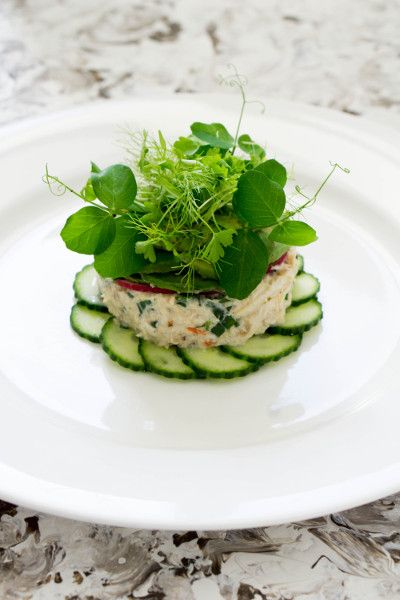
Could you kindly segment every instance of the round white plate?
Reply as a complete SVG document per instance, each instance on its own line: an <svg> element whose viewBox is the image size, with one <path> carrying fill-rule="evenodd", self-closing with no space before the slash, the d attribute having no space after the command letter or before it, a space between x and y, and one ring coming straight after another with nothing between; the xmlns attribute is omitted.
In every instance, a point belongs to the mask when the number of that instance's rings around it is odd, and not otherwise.
<svg viewBox="0 0 400 600"><path fill-rule="evenodd" d="M52 197L41 179L47 161L51 172L79 187L86 180L90 159L103 166L125 157L120 127L162 129L168 137L186 133L192 120L222 121L233 131L237 119L239 99L235 94L224 96L183 96L136 99L123 103L101 103L3 129L0 141L1 198L0 203L0 335L0 497L57 514L113 524L168 528L232 528L261 525L311 517L368 501L400 489L400 344L400 207L398 199L400 168L399 138L391 131L375 130L368 122L326 111L285 103L268 103L265 116L251 111L245 117L243 130L267 145L268 153L295 167L296 180L312 192L328 171L330 159L351 168L351 175L337 174L307 217L318 230L320 241L304 250L306 269L319 276L325 316L322 324L306 335L299 352L246 378L224 382L180 382L125 370L108 359L99 346L77 337L69 327L73 275L87 260L66 250L58 234L66 216L81 205L74 196Z"/></svg>

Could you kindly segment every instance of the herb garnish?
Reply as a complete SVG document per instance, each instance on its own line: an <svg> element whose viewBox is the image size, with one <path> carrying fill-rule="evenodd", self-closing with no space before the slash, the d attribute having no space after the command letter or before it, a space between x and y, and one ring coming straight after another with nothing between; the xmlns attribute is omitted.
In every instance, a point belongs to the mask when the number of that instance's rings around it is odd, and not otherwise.
<svg viewBox="0 0 400 600"><path fill-rule="evenodd" d="M265 150L246 134L239 135L241 123L247 100L244 91L245 79L235 71L234 76L224 81L239 88L242 99L239 120L233 136L222 123L193 122L189 135L169 144L160 131L156 140L145 132L132 138L136 145L133 165L115 164L102 169L92 162L90 178L79 193L46 171L43 179L57 196L70 191L90 205L80 209L68 218L60 234L69 249L81 254L94 254L94 265L100 276L113 278L134 276L151 284L186 293L222 288L229 297L240 299L247 297L262 280L270 263L280 257L290 245L303 246L317 240L316 230L296 217L314 203L325 184L337 168L349 172L335 163L313 196L309 197L297 185L295 190L305 201L297 207L288 209L285 191L287 176L286 168L273 158L265 159Z"/></svg>

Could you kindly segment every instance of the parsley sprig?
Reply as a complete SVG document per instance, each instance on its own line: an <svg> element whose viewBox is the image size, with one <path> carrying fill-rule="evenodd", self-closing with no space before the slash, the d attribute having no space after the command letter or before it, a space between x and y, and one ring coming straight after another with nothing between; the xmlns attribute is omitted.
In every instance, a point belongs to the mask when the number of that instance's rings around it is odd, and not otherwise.
<svg viewBox="0 0 400 600"><path fill-rule="evenodd" d="M193 122L189 135L180 137L173 143L168 143L160 131L156 139L145 132L136 137L133 165L115 164L102 169L92 162L90 177L81 191L76 191L46 169L43 179L57 196L69 191L79 197L86 205L68 218L60 234L68 249L79 253L93 255L95 268L102 277L131 277L184 293L191 293L220 288L230 297L242 299L248 296L262 280L270 263L280 257L290 245L302 246L317 240L316 230L297 218L306 209L314 204L323 188L336 169L349 172L335 163L315 193L309 197L296 185L296 195L304 201L288 209L285 188L287 180L286 168L273 158L266 158L265 150L246 134L238 135L246 101L243 79L236 72L233 80L241 91L242 103L236 132L233 136L222 123Z"/></svg>

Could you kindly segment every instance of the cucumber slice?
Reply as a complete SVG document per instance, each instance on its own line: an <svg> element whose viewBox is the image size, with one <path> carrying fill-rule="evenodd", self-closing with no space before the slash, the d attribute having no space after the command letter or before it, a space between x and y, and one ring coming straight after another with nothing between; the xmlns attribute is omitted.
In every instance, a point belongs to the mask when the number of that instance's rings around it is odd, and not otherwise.
<svg viewBox="0 0 400 600"><path fill-rule="evenodd" d="M72 307L70 318L71 327L77 334L84 338L96 343L100 342L101 331L104 325L110 318L110 314L96 309L90 308L82 304L78 303Z"/></svg>
<svg viewBox="0 0 400 600"><path fill-rule="evenodd" d="M304 260L303 256L298 254L296 257L297 261L297 264L298 268L297 273L301 273L304 269Z"/></svg>
<svg viewBox="0 0 400 600"><path fill-rule="evenodd" d="M83 304L91 308L95 308L98 310L108 311L102 300L99 285L99 276L93 265L86 265L81 271L76 274L73 285L73 289L76 297L80 304Z"/></svg>
<svg viewBox="0 0 400 600"><path fill-rule="evenodd" d="M322 306L320 302L314 298L297 306L290 306L286 312L284 322L280 325L269 328L268 333L287 335L297 335L309 330L317 324L323 317Z"/></svg>
<svg viewBox="0 0 400 600"><path fill-rule="evenodd" d="M145 365L139 351L139 340L132 330L121 326L116 319L113 318L105 323L101 333L101 343L103 348L112 360L124 367L137 371L141 371L145 370Z"/></svg>
<svg viewBox="0 0 400 600"><path fill-rule="evenodd" d="M312 275L306 272L302 272L296 276L293 286L292 291L292 305L294 306L302 303L316 296L320 289L320 284L318 279Z"/></svg>
<svg viewBox="0 0 400 600"><path fill-rule="evenodd" d="M178 354L175 347L162 347L146 340L140 340L139 345L139 350L143 360L148 370L166 377L182 379L191 379L196 377L196 374L191 367L184 363L182 359Z"/></svg>
<svg viewBox="0 0 400 600"><path fill-rule="evenodd" d="M222 349L232 355L255 363L262 364L273 361L277 361L298 349L302 340L302 335L274 335L262 334L253 337L243 344L236 346L228 345L223 347Z"/></svg>
<svg viewBox="0 0 400 600"><path fill-rule="evenodd" d="M259 365L229 355L218 348L180 348L178 351L184 362L194 369L200 376L214 378L225 378L225 379L243 376L257 369Z"/></svg>

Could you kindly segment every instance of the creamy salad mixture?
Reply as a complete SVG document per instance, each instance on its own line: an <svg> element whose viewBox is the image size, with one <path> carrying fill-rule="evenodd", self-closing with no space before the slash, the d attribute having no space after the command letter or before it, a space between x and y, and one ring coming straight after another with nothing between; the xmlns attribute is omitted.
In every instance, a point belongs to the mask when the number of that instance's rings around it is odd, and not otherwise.
<svg viewBox="0 0 400 600"><path fill-rule="evenodd" d="M291 302L291 290L297 270L296 253L293 249L287 253L286 260L273 268L247 298L239 300L224 296L212 298L200 294L192 295L151 293L126 289L110 278L101 278L100 284L103 300L109 311L125 326L133 329L138 336L162 346L177 345L181 347L211 347L226 344L238 345L243 343L256 334L262 333L271 325L279 324L284 318L285 311Z"/></svg>

